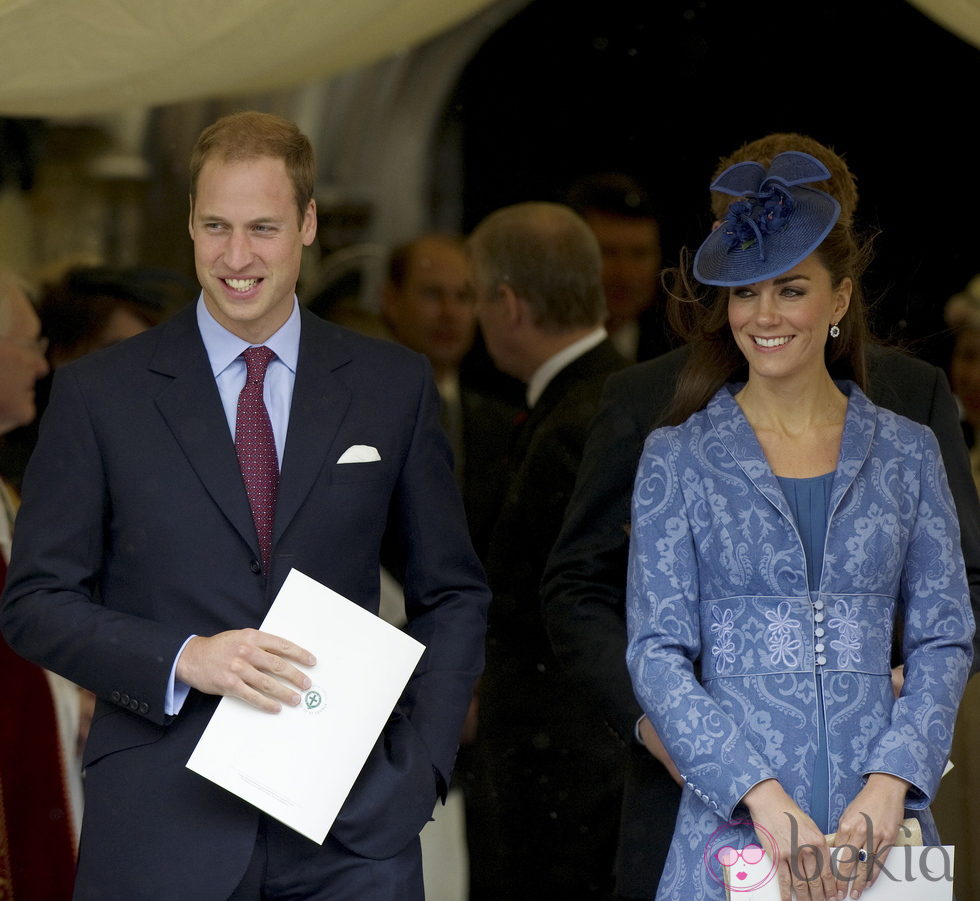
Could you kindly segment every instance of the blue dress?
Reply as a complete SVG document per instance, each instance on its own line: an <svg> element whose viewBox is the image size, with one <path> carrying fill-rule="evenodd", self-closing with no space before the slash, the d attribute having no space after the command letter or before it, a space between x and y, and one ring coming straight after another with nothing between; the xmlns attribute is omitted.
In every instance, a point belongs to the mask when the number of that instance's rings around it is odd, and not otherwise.
<svg viewBox="0 0 980 901"><path fill-rule="evenodd" d="M806 478L777 477L797 527L804 551L810 598L815 610L822 606L817 589L823 566L823 556L832 485L835 473L831 472L821 476ZM818 709L818 733L810 793L809 815L824 833L829 833L829 770L822 671L816 674L816 686ZM818 640L824 637L825 630L818 624L815 629L815 636Z"/></svg>

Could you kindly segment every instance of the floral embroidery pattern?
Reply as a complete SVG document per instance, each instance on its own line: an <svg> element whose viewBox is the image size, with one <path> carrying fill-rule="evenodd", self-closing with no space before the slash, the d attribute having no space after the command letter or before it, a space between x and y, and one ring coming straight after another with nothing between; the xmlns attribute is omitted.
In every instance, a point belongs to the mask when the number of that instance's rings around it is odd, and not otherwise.
<svg viewBox="0 0 980 901"><path fill-rule="evenodd" d="M838 601L834 608L835 616L830 619L828 624L831 629L839 630L840 637L830 642L831 647L839 652L839 667L847 668L857 663L860 658L861 636L861 629L857 610L844 601Z"/></svg>
<svg viewBox="0 0 980 901"><path fill-rule="evenodd" d="M712 623L710 628L717 638L711 649L717 671L722 672L735 661L735 645L731 637L735 627L732 609L725 609L719 619L718 609L714 608L713 615L716 621Z"/></svg>
<svg viewBox="0 0 980 901"><path fill-rule="evenodd" d="M798 636L801 624L799 620L791 617L792 608L789 602L783 601L778 606L776 611L766 611L765 616L771 622L766 631L766 642L770 652L770 658L773 665L793 667L797 666L798 662L797 652L801 649L802 643L799 637L794 638L794 634Z"/></svg>

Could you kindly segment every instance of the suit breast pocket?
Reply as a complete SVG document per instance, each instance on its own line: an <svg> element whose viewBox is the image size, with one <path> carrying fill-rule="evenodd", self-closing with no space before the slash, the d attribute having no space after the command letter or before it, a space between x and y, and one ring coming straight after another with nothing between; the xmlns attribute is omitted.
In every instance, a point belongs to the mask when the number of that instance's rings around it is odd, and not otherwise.
<svg viewBox="0 0 980 901"><path fill-rule="evenodd" d="M392 479L394 469L391 463L383 461L335 464L331 476L331 484L364 483Z"/></svg>

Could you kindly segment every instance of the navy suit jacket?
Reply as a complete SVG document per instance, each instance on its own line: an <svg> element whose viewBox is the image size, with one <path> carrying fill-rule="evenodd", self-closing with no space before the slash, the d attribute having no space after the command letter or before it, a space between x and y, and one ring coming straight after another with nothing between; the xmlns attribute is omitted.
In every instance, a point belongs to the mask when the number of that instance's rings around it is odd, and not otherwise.
<svg viewBox="0 0 980 901"><path fill-rule="evenodd" d="M382 859L401 851L420 831L451 774L461 724L481 665L488 592L469 540L446 439L439 425L438 399L425 358L392 344L362 337L303 312L299 359L283 458L269 578L261 573L257 540L230 432L191 306L160 327L60 370L28 471L0 625L16 651L95 692L99 700L86 750L86 808L75 897L181 899L226 898L238 883L253 851L258 811L184 767L219 698L192 691L177 717L164 715L164 694L173 661L186 637L258 625L292 566L376 613L379 599L379 552L385 530L403 553L408 632L428 647L333 827L331 835L353 854ZM381 462L336 465L344 451L353 444L376 446Z"/></svg>

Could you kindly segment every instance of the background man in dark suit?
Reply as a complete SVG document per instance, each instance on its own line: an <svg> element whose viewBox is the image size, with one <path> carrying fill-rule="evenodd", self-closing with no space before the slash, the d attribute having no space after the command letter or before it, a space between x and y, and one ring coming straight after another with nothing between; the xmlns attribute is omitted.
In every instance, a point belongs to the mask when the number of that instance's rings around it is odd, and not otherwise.
<svg viewBox="0 0 980 901"><path fill-rule="evenodd" d="M190 229L202 294L197 303L156 329L59 370L37 449L28 469L2 617L3 632L16 650L92 690L99 700L86 750L86 808L75 897L171 899L345 898L411 899L423 896L418 834L450 779L460 728L480 666L488 595L466 531L427 361L394 344L363 338L300 310L294 294L302 250L316 237L312 147L292 123L264 114L241 112L204 130L192 155ZM380 544L387 529L403 567L408 631L427 648L323 846L316 846L184 766L221 695L235 696L271 714L298 701L310 678L293 665L314 663L307 651L290 640L255 630L289 571L296 568L377 613ZM364 462L345 463L356 445ZM252 367L267 362L264 380Z"/></svg>
<svg viewBox="0 0 980 901"><path fill-rule="evenodd" d="M392 250L381 301L381 314L396 340L427 356L433 369L440 400L440 418L452 446L456 478L461 490L471 539L478 556L485 561L490 535L506 484L506 454L513 421L518 408L460 378L460 365L475 341L476 319L472 265L461 237L436 233L421 236ZM496 871L496 836L493 829L484 769L474 742L479 713L479 692L477 688L465 725L454 780L464 795L470 896L479 899L486 885L491 885Z"/></svg>
<svg viewBox="0 0 980 901"><path fill-rule="evenodd" d="M609 380L584 450L582 464L562 529L549 560L542 585L545 621L555 652L574 684L601 710L629 753L616 864L617 897L648 900L655 893L673 831L680 793L672 765L635 699L626 666L625 586L633 480L645 437L662 420L687 353L683 347L657 359L633 366ZM971 478L955 403L941 370L893 350L874 347L869 355L869 396L873 402L930 426L938 438L960 518L963 546L975 609L980 595L980 508ZM793 134L771 136L746 145L718 168L749 158L767 165L772 156L787 150L801 150L819 158L833 175L828 189L842 204L841 216L852 216L858 199L851 175L840 156L808 137ZM713 211L721 219L730 197Z"/></svg>
<svg viewBox="0 0 980 901"><path fill-rule="evenodd" d="M471 263L461 238L443 234L432 234L419 237L393 250L380 306L383 317L397 341L429 358L440 395L440 416L453 450L456 476L462 492L471 537L479 556L483 559L503 486L503 462L511 424L517 408L460 380L460 364L472 346L477 328Z"/></svg>
<svg viewBox="0 0 980 901"><path fill-rule="evenodd" d="M601 898L610 881L608 843L616 827L620 751L596 712L583 704L558 669L541 622L538 583L573 484L587 425L594 413L605 378L625 364L606 337L599 251L594 236L572 210L555 204L528 203L497 210L476 228L470 240L477 290L477 311L490 354L499 368L527 384L528 417L515 436L510 456L511 478L491 540L487 566L493 595L487 669L482 682L478 749L486 755L499 821L502 878L496 897L512 899Z"/></svg>

